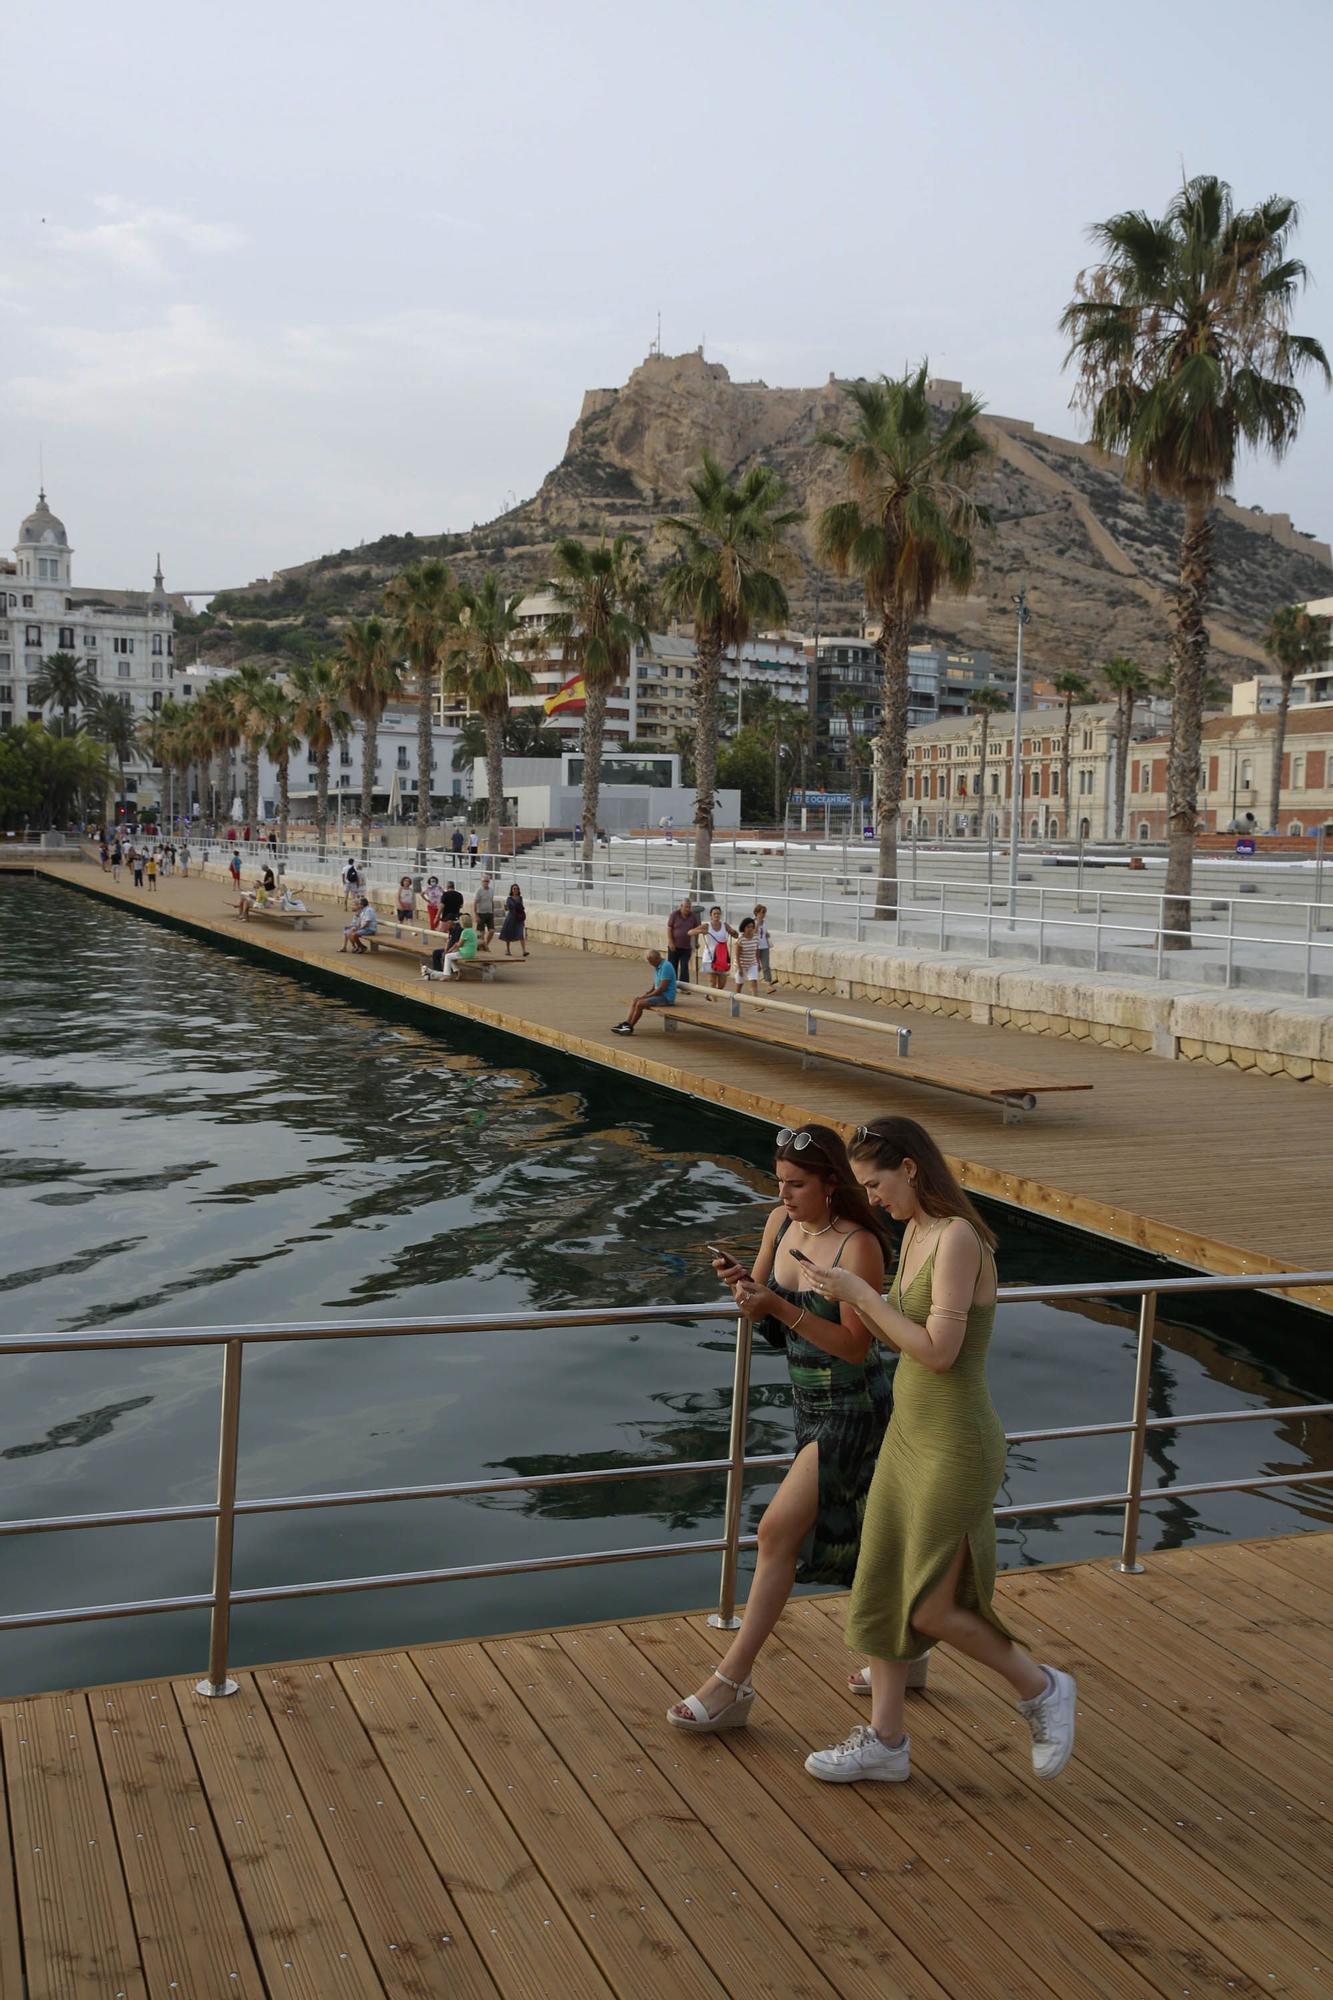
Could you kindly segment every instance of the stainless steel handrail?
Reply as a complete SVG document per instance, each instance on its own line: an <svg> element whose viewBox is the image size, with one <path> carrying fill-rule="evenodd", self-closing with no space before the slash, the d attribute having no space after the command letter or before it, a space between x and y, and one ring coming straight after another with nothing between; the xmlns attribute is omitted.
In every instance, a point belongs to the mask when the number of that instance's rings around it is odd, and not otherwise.
<svg viewBox="0 0 1333 2000"><path fill-rule="evenodd" d="M82 1333L0 1337L0 1355L214 1345L224 1349L216 1499L208 1503L0 1521L0 1537L72 1529L211 1519L215 1522L212 1588L205 1592L0 1616L0 1631L208 1608L211 1615L208 1671L197 1692L216 1697L237 1690L227 1671L231 1610L238 1605L685 1555L720 1553L723 1557L716 1625L735 1628L738 1555L756 1540L740 1533L746 1475L789 1466L791 1453L746 1456L752 1335L748 1320L736 1320L729 1448L727 1458L595 1468L589 1471L248 1499L236 1497L243 1355L246 1345L296 1340L362 1338L446 1333L549 1332L575 1326L734 1320L730 1302L425 1318L267 1322L219 1328L97 1329ZM416 1499L451 1498L638 1479L707 1476L727 1472L723 1533L717 1538L386 1574L236 1589L232 1580L235 1520L244 1516ZM1131 1437L1126 1486L1121 1491L999 1506L997 1520L1117 1507L1125 1509L1119 1568L1136 1574L1141 1506L1165 1498L1326 1482L1333 1470L1252 1475L1230 1480L1178 1483L1142 1491L1147 1433L1199 1425L1331 1415L1333 1402L1149 1418L1147 1404L1158 1300L1164 1295L1263 1290L1291 1292L1333 1286L1333 1271L1299 1271L1040 1287L1001 1287L998 1305L1138 1299L1134 1410L1129 1420L1012 1432L1010 1445L1123 1434Z"/></svg>

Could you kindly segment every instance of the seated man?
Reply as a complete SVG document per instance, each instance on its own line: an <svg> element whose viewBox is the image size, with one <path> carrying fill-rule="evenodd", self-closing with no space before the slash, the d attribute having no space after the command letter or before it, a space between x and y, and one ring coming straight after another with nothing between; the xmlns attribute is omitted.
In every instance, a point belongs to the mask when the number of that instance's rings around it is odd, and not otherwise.
<svg viewBox="0 0 1333 2000"><path fill-rule="evenodd" d="M654 968L653 983L649 991L633 999L626 1019L615 1026L613 1032L622 1035L632 1034L646 1008L673 1006L676 1002L677 976L674 968L658 950L650 950L646 955L647 963Z"/></svg>
<svg viewBox="0 0 1333 2000"><path fill-rule="evenodd" d="M357 913L350 925L344 928L344 946L340 949L344 952L350 948L356 953L364 953L369 949L365 940L375 935L378 928L378 919L367 897L363 895L358 898Z"/></svg>

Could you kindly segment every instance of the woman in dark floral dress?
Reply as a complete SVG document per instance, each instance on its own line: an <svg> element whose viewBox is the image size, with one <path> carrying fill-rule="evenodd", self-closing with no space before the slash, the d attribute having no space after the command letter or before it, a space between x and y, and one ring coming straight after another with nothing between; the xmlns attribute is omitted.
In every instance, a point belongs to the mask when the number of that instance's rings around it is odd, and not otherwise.
<svg viewBox="0 0 1333 2000"><path fill-rule="evenodd" d="M785 1605L794 1582L849 1584L854 1574L866 1497L891 1410L890 1374L859 1315L822 1298L808 1283L813 1271L846 1268L878 1291L883 1284L885 1239L880 1222L854 1179L842 1139L830 1128L817 1124L778 1133L776 1169L782 1204L770 1214L753 1271L720 1259L715 1268L736 1294L738 1310L788 1356L798 1447L796 1459L760 1522L758 1561L740 1629L718 1667L699 1691L667 1711L671 1724L701 1734L744 1725L753 1700L749 1676L756 1658Z"/></svg>

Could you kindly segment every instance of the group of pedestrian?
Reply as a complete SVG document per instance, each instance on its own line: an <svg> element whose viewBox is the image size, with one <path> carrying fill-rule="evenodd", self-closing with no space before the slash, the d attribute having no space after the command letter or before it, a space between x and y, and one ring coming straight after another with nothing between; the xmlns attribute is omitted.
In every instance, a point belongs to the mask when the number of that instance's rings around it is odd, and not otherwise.
<svg viewBox="0 0 1333 2000"><path fill-rule="evenodd" d="M480 848L478 834L474 828L465 837L461 828L456 827L451 837L450 846L457 863L466 849L470 868L476 869L479 861Z"/></svg>
<svg viewBox="0 0 1333 2000"><path fill-rule="evenodd" d="M884 1116L858 1128L849 1149L835 1130L818 1122L778 1131L775 1164L779 1201L767 1220L758 1253L749 1263L726 1246L714 1246L714 1268L758 1333L786 1356L792 1387L798 1454L759 1524L757 1567L739 1631L701 1688L667 1710L672 1726L701 1736L745 1726L756 1701L751 1672L796 1582L851 1585L845 1641L865 1661L850 1674L849 1691L870 1698L870 1719L840 1743L807 1756L806 1772L827 1783L902 1782L911 1775L904 1693L925 1683L930 1648L949 1645L1008 1683L1030 1731L1035 1776L1055 1778L1073 1753L1077 1689L1072 1675L1035 1661L1018 1646L993 1607L996 1555L993 1502L1005 1468L1005 1437L985 1379L996 1301L995 1239L926 1130L910 1119ZM888 1218L903 1228L896 1270L885 1295Z"/></svg>
<svg viewBox="0 0 1333 2000"><path fill-rule="evenodd" d="M183 840L178 846L174 841L140 846L135 839L128 837L124 840L116 833L109 836L104 833L99 839L99 857L103 873L109 873L114 881L119 881L122 865L130 870L133 886L155 893L160 877L170 877L178 866L183 877L188 877L190 856L189 844Z"/></svg>
<svg viewBox="0 0 1333 2000"><path fill-rule="evenodd" d="M771 962L771 934L768 926L766 905L757 902L751 915L734 925L725 920L721 905L712 905L705 916L687 892L667 918L667 956L679 983L689 983L696 949L699 957L699 967L713 990L724 990L730 978L738 991L747 986L757 994L761 977L769 992L774 990Z"/></svg>

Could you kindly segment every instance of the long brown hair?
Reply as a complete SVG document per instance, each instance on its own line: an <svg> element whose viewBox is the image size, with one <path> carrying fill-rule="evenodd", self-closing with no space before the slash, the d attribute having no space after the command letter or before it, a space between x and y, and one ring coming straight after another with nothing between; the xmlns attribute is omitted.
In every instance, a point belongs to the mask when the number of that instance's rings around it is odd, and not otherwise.
<svg viewBox="0 0 1333 2000"><path fill-rule="evenodd" d="M786 1145L779 1145L776 1150L776 1161L786 1161L805 1171L815 1173L829 1183L829 1218L846 1220L869 1231L884 1248L891 1243L882 1216L873 1207L852 1172L846 1145L840 1135L830 1127L810 1122L794 1132ZM798 1147L796 1142L803 1139L808 1142Z"/></svg>
<svg viewBox="0 0 1333 2000"><path fill-rule="evenodd" d="M932 1217L960 1216L970 1223L985 1244L994 1251L997 1240L957 1180L932 1136L918 1123L904 1116L885 1116L859 1128L849 1150L850 1159L888 1171L899 1170L907 1158L912 1160L917 1169L913 1191L923 1211Z"/></svg>

